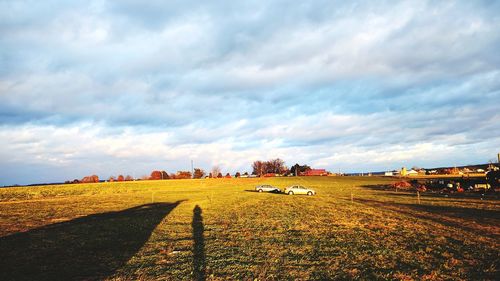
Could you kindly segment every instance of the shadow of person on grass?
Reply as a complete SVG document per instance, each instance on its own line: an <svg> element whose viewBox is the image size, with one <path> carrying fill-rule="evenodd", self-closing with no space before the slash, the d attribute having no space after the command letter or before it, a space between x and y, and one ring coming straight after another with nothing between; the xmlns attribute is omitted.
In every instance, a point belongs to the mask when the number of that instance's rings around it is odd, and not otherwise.
<svg viewBox="0 0 500 281"><path fill-rule="evenodd" d="M206 262L204 244L204 230L203 219L201 215L202 209L197 205L193 210L193 214L192 227L194 244L193 245L193 268L194 280L200 281L206 279Z"/></svg>
<svg viewBox="0 0 500 281"><path fill-rule="evenodd" d="M122 266L145 244L156 227L181 201L173 203L161 203L147 204L120 211L89 215L69 221L45 226L25 232L14 234L0 238L0 280L99 280L111 276L116 270Z"/></svg>
<svg viewBox="0 0 500 281"><path fill-rule="evenodd" d="M467 192L459 192L451 193L449 192L443 193L439 191L441 190L433 188L435 189L430 189L430 192L421 193L422 198L423 197L457 199L477 199L500 200L500 195L497 193L485 193L481 191ZM391 185L385 184L387 185L361 185L360 187L371 190L383 191L387 195L403 197L410 197L415 196L416 191L412 189L412 190L396 189Z"/></svg>
<svg viewBox="0 0 500 281"><path fill-rule="evenodd" d="M374 207L387 209L396 212L417 218L430 221L444 225L461 229L479 235L485 235L491 237L498 237L498 235L495 227L498 223L500 216L500 211L496 210L479 209L456 206L447 206L437 205L419 204L401 203L380 201L369 199L358 198L354 201ZM482 228L479 232L478 228L482 225L488 228Z"/></svg>

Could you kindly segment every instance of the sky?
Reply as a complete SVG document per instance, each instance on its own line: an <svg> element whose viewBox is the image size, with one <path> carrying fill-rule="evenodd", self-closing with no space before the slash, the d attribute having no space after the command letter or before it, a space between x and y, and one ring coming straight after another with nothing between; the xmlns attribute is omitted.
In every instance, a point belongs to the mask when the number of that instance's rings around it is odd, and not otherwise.
<svg viewBox="0 0 500 281"><path fill-rule="evenodd" d="M152 170L165 170L170 173L191 169L191 162L208 172L216 164L224 172L251 171L252 161L282 158L288 166L299 163L336 172L385 171L407 166L431 167L487 163L500 153L500 1L201 1L20 1L0 1L0 185L39 183L63 181L96 174L103 179L120 174L138 177L150 174Z"/></svg>

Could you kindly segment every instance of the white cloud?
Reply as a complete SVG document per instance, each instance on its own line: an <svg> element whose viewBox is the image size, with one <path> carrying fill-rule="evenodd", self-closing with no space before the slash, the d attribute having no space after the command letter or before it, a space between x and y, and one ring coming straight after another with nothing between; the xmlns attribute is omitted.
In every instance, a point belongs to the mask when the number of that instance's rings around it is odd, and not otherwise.
<svg viewBox="0 0 500 281"><path fill-rule="evenodd" d="M218 164L227 170L248 170L252 160L280 157L291 162L311 163L325 168L352 170L393 168L407 162L423 165L440 165L448 162L483 162L499 148L500 61L496 53L500 45L498 3L456 1L439 3L425 1L389 3L317 1L293 5L280 1L223 3L219 1L194 5L190 1L137 3L133 1L87 1L60 3L3 1L0 5L0 128L2 165L7 172L22 164L38 172L37 177L50 173L50 168L74 172L74 177L94 172L113 174L123 171L145 173L154 168L172 170L189 168L190 159L207 169ZM13 183L24 178L0 175Z"/></svg>

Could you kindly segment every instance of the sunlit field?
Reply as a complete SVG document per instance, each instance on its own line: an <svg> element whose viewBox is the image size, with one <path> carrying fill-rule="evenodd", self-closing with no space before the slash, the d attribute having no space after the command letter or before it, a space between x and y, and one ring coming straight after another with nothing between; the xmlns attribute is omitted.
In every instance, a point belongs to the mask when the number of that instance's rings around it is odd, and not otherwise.
<svg viewBox="0 0 500 281"><path fill-rule="evenodd" d="M376 186L391 183L393 179L373 177L300 177L296 178L269 178L174 180L5 188L0 190L0 280L67 280L71 279L150 280L228 280L303 280L348 279L381 280L393 279L414 280L473 279L499 280L500 204L496 199L435 194L423 194L419 204L415 193L380 189ZM283 188L293 184L302 184L317 191L317 196L296 196L254 192L254 187L262 182Z"/></svg>

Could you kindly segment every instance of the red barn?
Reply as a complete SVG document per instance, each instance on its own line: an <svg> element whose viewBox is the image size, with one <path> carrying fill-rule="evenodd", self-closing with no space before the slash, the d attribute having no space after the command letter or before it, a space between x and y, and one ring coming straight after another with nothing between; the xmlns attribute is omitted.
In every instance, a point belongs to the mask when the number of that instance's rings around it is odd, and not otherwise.
<svg viewBox="0 0 500 281"><path fill-rule="evenodd" d="M326 176L328 174L325 169L310 169L312 170L308 170L302 174L305 176Z"/></svg>

